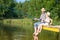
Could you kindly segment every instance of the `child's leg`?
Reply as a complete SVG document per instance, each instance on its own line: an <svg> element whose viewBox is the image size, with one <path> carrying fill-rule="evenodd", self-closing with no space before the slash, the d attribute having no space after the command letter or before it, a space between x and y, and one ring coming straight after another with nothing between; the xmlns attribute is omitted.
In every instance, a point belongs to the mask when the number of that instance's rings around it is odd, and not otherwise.
<svg viewBox="0 0 60 40"><path fill-rule="evenodd" d="M38 27L38 33L42 31L42 25L41 23Z"/></svg>
<svg viewBox="0 0 60 40"><path fill-rule="evenodd" d="M42 30L42 25L48 25L48 23L43 23L39 25L38 28L38 32L41 32Z"/></svg>

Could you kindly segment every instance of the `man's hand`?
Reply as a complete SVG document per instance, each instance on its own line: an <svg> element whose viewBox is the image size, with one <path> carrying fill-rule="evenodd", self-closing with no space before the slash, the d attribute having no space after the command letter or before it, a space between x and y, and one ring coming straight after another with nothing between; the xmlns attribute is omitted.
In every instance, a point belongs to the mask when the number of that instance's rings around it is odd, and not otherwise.
<svg viewBox="0 0 60 40"><path fill-rule="evenodd" d="M34 18L34 20L37 20L37 18Z"/></svg>
<svg viewBox="0 0 60 40"><path fill-rule="evenodd" d="M34 18L34 20L39 20L41 19Z"/></svg>

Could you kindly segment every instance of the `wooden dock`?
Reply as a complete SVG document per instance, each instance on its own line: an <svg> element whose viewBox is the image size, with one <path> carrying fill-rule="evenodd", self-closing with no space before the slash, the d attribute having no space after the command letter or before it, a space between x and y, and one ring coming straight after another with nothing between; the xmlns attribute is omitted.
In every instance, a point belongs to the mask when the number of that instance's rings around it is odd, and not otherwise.
<svg viewBox="0 0 60 40"><path fill-rule="evenodd" d="M60 32L60 26L43 26L43 30L46 30L56 32Z"/></svg>

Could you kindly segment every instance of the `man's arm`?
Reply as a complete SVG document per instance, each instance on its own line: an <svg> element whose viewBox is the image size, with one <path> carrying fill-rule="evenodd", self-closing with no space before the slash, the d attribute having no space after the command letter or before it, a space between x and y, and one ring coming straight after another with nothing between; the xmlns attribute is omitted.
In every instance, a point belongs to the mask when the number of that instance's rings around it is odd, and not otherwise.
<svg viewBox="0 0 60 40"><path fill-rule="evenodd" d="M39 20L41 19L35 18L33 19L35 20Z"/></svg>

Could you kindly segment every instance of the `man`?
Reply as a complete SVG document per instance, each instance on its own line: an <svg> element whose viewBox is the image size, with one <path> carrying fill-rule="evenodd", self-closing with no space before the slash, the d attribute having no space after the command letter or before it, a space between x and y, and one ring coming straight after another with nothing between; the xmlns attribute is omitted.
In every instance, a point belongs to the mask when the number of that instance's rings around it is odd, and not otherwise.
<svg viewBox="0 0 60 40"><path fill-rule="evenodd" d="M38 22L34 23L34 33L32 34L36 34L38 31L38 27L40 23L44 22L46 21L44 21L46 17L45 8L42 8L41 11L42 13L39 19L35 18L34 20L40 20L42 22Z"/></svg>
<svg viewBox="0 0 60 40"><path fill-rule="evenodd" d="M51 21L52 22L52 19L48 16L50 16L50 12L47 12L46 14L46 18L43 23L40 23L38 27L38 32L35 34L38 35L38 33L42 31L42 27L43 25L46 26L50 26L48 25L53 24L49 22Z"/></svg>

